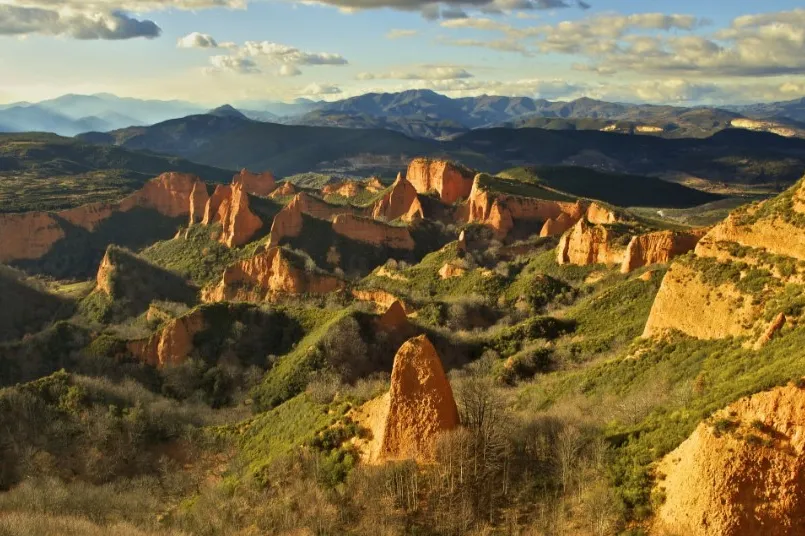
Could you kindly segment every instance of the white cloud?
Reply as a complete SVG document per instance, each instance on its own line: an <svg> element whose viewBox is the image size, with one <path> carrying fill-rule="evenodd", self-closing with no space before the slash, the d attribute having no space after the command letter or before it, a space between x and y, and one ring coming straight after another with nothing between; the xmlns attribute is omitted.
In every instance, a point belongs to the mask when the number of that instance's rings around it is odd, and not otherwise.
<svg viewBox="0 0 805 536"><path fill-rule="evenodd" d="M220 72L228 72L242 74L254 74L262 72L254 61L248 58L244 58L222 55L217 55L210 58L211 67L207 69L207 73L212 74Z"/></svg>
<svg viewBox="0 0 805 536"><path fill-rule="evenodd" d="M266 41L259 42L253 41L247 41L241 49L241 55L256 57L261 57L275 63L298 65L345 65L349 63L344 57L338 54L328 53L308 53L294 47L277 43Z"/></svg>
<svg viewBox="0 0 805 536"><path fill-rule="evenodd" d="M316 96L321 96L341 94L342 90L337 86L333 85L313 83L299 91L299 95L315 97Z"/></svg>
<svg viewBox="0 0 805 536"><path fill-rule="evenodd" d="M473 78L474 75L463 68L454 66L426 66L410 71L403 71L395 70L387 72L375 73L362 72L357 75L357 80L453 80Z"/></svg>
<svg viewBox="0 0 805 536"><path fill-rule="evenodd" d="M410 29L392 29L386 34L386 38L394 40L395 39L410 37L414 36L418 34L418 30Z"/></svg>
<svg viewBox="0 0 805 536"><path fill-rule="evenodd" d="M177 40L177 48L218 48L219 46L216 40L211 35L197 32L193 32Z"/></svg>
<svg viewBox="0 0 805 536"><path fill-rule="evenodd" d="M140 37L155 38L161 34L161 30L153 21L136 19L120 11L106 11L90 10L82 11L49 9L37 7L0 4L0 35L15 35L22 36L34 34L57 36L66 36L82 40L120 40Z"/></svg>
<svg viewBox="0 0 805 536"><path fill-rule="evenodd" d="M295 65L289 64L285 64L280 67L278 72L279 76L288 77L292 77L301 75L303 73Z"/></svg>

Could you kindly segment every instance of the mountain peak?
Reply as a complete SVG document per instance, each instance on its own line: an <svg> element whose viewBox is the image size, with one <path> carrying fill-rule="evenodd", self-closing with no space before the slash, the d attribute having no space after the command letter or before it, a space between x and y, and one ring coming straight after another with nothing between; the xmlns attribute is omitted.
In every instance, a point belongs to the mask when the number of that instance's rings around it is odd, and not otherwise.
<svg viewBox="0 0 805 536"><path fill-rule="evenodd" d="M248 119L248 117L238 110L229 104L225 104L208 112L208 114L220 117L232 117L244 119Z"/></svg>

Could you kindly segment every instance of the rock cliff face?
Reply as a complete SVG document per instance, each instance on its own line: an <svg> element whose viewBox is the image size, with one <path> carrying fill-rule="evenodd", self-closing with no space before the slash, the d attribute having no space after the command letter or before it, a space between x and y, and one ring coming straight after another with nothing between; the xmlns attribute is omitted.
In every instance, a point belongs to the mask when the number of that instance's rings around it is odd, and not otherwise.
<svg viewBox="0 0 805 536"><path fill-rule="evenodd" d="M391 188L384 196L373 205L371 212L372 217L376 219L384 219L390 221L400 218L404 221L408 222L425 217L423 209L418 197L417 191L410 182L401 176L398 177Z"/></svg>
<svg viewBox="0 0 805 536"><path fill-rule="evenodd" d="M695 536L788 536L805 532L805 412L805 391L791 384L742 399L699 425L690 437L658 464L658 486L666 498L657 511L653 535L680 534ZM718 429L714 426L717 421L722 425Z"/></svg>
<svg viewBox="0 0 805 536"><path fill-rule="evenodd" d="M557 263L562 264L587 265L600 263L607 264L621 264L625 251L625 246L616 241L619 237L603 225L594 225L582 218L567 232L561 237L557 250Z"/></svg>
<svg viewBox="0 0 805 536"><path fill-rule="evenodd" d="M195 335L206 328L203 313L196 310L186 315L171 321L159 332L148 339L137 341L131 341L127 344L130 352L148 365L162 367L180 364L190 356L193 350L193 339Z"/></svg>
<svg viewBox="0 0 805 536"><path fill-rule="evenodd" d="M558 236L563 234L572 227L575 223L571 216L565 213L561 213L558 217L547 219L543 225L540 232L540 237Z"/></svg>
<svg viewBox="0 0 805 536"><path fill-rule="evenodd" d="M409 165L406 176L407 180L413 185L417 192L422 193L433 191L437 192L444 203L451 204L459 200L469 197L473 182L474 172L465 168L443 160L435 160L424 158L415 158Z"/></svg>
<svg viewBox="0 0 805 536"><path fill-rule="evenodd" d="M617 214L597 203L592 202L586 211L586 217L589 222L595 224L612 224L621 221Z"/></svg>
<svg viewBox="0 0 805 536"><path fill-rule="evenodd" d="M438 273L441 279L448 279L462 276L466 274L467 270L463 267L457 266L448 262L443 265L440 269Z"/></svg>
<svg viewBox="0 0 805 536"><path fill-rule="evenodd" d="M321 195L338 195L349 198L356 196L363 190L363 185L353 180L347 180L345 181L328 184L323 187L321 191Z"/></svg>
<svg viewBox="0 0 805 536"><path fill-rule="evenodd" d="M405 342L395 355L389 398L389 406L381 442L380 455L386 459L400 459L411 458L421 461L433 459L437 435L441 432L453 429L459 425L459 417L454 397L437 352L426 336L422 335Z"/></svg>
<svg viewBox="0 0 805 536"><path fill-rule="evenodd" d="M394 301L378 320L378 325L382 330L389 331L397 331L406 329L409 325L405 309L400 301Z"/></svg>
<svg viewBox="0 0 805 536"><path fill-rule="evenodd" d="M113 290L111 286L111 277L116 268L115 267L110 258L108 249L100 264L96 277L96 290L104 293L110 296L113 294Z"/></svg>
<svg viewBox="0 0 805 536"><path fill-rule="evenodd" d="M664 231L645 234L633 237L627 247L621 267L621 273L627 273L641 267L657 263L667 263L676 257L692 251L705 233L705 230L696 230L689 232Z"/></svg>
<svg viewBox="0 0 805 536"><path fill-rule="evenodd" d="M303 215L302 206L304 202L302 194L299 194L274 217L270 233L269 247L279 246L283 238L290 237L295 237L301 234L303 226Z"/></svg>
<svg viewBox="0 0 805 536"><path fill-rule="evenodd" d="M247 193L259 196L267 196L273 192L276 188L276 180L273 174L268 171L258 174L253 173L246 169L242 169L240 173L234 176L231 184L238 185Z"/></svg>
<svg viewBox="0 0 805 536"><path fill-rule="evenodd" d="M213 195L209 197L204 209L204 215L202 221L202 225L211 225L222 220L226 207L221 206L228 204L232 194L232 189L231 185L218 185L215 189Z"/></svg>
<svg viewBox="0 0 805 536"><path fill-rule="evenodd" d="M335 291L344 287L344 283L341 279L324 274L310 273L297 263L285 249L275 247L260 253L249 259L237 262L225 269L221 281L214 287L205 289L202 294L202 299L207 302L228 301L244 301L255 302L270 301L283 294L323 294Z"/></svg>
<svg viewBox="0 0 805 536"><path fill-rule="evenodd" d="M731 336L748 336L755 342L769 329L770 321L785 311L785 288L790 284L801 284L805 275L805 270L801 265L805 258L805 205L801 201L805 194L805 183L801 182L777 197L749 207L741 207L704 235L695 247L694 254L679 258L667 273L656 298L644 332L646 336L658 335L669 329L677 329L697 338L721 338ZM798 319L789 317L795 324Z"/></svg>
<svg viewBox="0 0 805 536"><path fill-rule="evenodd" d="M377 289L353 289L352 294L355 299L366 302L372 302L382 310L388 310L394 303L398 303L402 306L405 313L410 315L415 310L408 304L393 294L383 290Z"/></svg>
<svg viewBox="0 0 805 536"><path fill-rule="evenodd" d="M341 235L354 240L395 249L414 250L415 244L407 228L388 225L381 222L348 214L343 214L335 217L332 230Z"/></svg>
<svg viewBox="0 0 805 536"><path fill-rule="evenodd" d="M231 197L228 203L221 205L227 207L222 216L223 232L221 241L229 247L235 247L243 245L247 243L263 225L262 220L253 213L249 208L249 201L248 196L238 183L231 188Z"/></svg>
<svg viewBox="0 0 805 536"><path fill-rule="evenodd" d="M138 207L152 209L168 217L176 217L188 215L194 189L198 183L203 188L203 183L195 176L176 173L166 173L146 183L142 189L128 196L117 203L92 203L57 213L35 212L12 214L0 214L0 262L11 262L19 260L40 258L48 252L56 242L65 237L66 230L61 220L93 232L101 223L117 212L126 212Z"/></svg>
<svg viewBox="0 0 805 536"><path fill-rule="evenodd" d="M51 214L42 212L29 212L27 213L0 214L0 262L7 262L25 259L36 259L47 253L54 244L65 236L64 231L57 220Z"/></svg>
<svg viewBox="0 0 805 536"><path fill-rule="evenodd" d="M268 196L271 198L275 198L296 195L298 191L294 184L288 181L284 182L275 190Z"/></svg>

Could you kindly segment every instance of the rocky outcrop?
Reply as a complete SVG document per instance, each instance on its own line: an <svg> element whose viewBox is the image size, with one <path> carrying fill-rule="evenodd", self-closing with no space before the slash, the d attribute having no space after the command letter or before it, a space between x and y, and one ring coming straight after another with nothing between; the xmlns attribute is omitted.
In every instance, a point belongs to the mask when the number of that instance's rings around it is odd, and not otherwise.
<svg viewBox="0 0 805 536"><path fill-rule="evenodd" d="M400 301L394 301L377 321L379 328L385 331L398 331L406 329L409 325L405 309Z"/></svg>
<svg viewBox="0 0 805 536"><path fill-rule="evenodd" d="M115 270L116 269L110 255L109 249L108 248L100 264L96 277L96 290L104 293L109 296L113 296L112 281L112 277Z"/></svg>
<svg viewBox="0 0 805 536"><path fill-rule="evenodd" d="M271 301L283 294L324 294L344 288L344 280L322 273L308 271L293 254L282 248L275 247L257 254L253 257L236 263L226 268L220 282L214 287L205 289L202 294L203 300L208 302L227 301L245 301L254 302Z"/></svg>
<svg viewBox="0 0 805 536"><path fill-rule="evenodd" d="M366 190L372 192L379 192L385 189L385 185L380 181L378 177L374 176L366 180L365 186ZM398 173L397 179L401 178L401 174Z"/></svg>
<svg viewBox="0 0 805 536"><path fill-rule="evenodd" d="M285 181L272 192L269 197L273 199L280 197L292 196L297 194L298 192L297 188L295 187L293 183Z"/></svg>
<svg viewBox="0 0 805 536"><path fill-rule="evenodd" d="M593 201L586 210L586 217L589 222L595 224L610 224L619 222L621 220L615 212Z"/></svg>
<svg viewBox="0 0 805 536"><path fill-rule="evenodd" d="M302 194L299 194L275 216L272 225L270 232L269 247L279 246L284 238L289 237L295 237L300 235L304 224L302 207L304 200Z"/></svg>
<svg viewBox="0 0 805 536"><path fill-rule="evenodd" d="M433 459L438 434L456 428L459 424L459 416L451 387L444 372L440 359L435 349L426 336L422 335L405 342L395 356L389 395L389 406L382 437L380 455L386 459L402 459L411 458L420 461L427 461Z"/></svg>
<svg viewBox="0 0 805 536"><path fill-rule="evenodd" d="M184 316L170 321L163 329L148 339L128 342L128 350L145 363L153 366L162 367L181 364L190 356L194 348L193 339L195 335L207 328L202 311L194 311Z"/></svg>
<svg viewBox="0 0 805 536"><path fill-rule="evenodd" d="M123 199L119 205L119 210L124 212L137 207L150 208L165 216L174 217L187 216L190 211L190 203L196 183L201 182L199 178L193 175L177 173L165 173L146 183L142 189Z"/></svg>
<svg viewBox="0 0 805 536"><path fill-rule="evenodd" d="M466 274L467 270L464 268L448 262L443 265L440 269L438 273L441 279L448 279L462 276Z"/></svg>
<svg viewBox="0 0 805 536"><path fill-rule="evenodd" d="M594 225L588 222L586 218L582 218L567 232L561 237L557 250L557 264L589 265L594 264L618 264L622 262L626 247L618 243L619 236L603 225Z"/></svg>
<svg viewBox="0 0 805 536"><path fill-rule="evenodd" d="M118 203L96 202L65 210L59 212L58 216L69 222L71 224L80 227L89 231L93 231L104 221L111 217L114 213L120 209Z"/></svg>
<svg viewBox="0 0 805 536"><path fill-rule="evenodd" d="M250 210L248 196L239 184L235 184L231 189L231 197L228 203L221 204L225 209L221 217L223 232L220 241L229 247L236 247L248 243L255 234L263 225L263 221Z"/></svg>
<svg viewBox="0 0 805 536"><path fill-rule="evenodd" d="M659 263L668 263L674 258L693 250L704 234L706 230L696 230L694 231L663 231L645 234L633 237L627 247L621 267L621 273L628 273L641 267Z"/></svg>
<svg viewBox="0 0 805 536"><path fill-rule="evenodd" d="M0 214L0 262L7 262L26 259L35 259L39 258L48 252L54 244L64 237L65 233L58 221L51 214L43 212L30 212L24 213Z"/></svg>
<svg viewBox="0 0 805 536"><path fill-rule="evenodd" d="M402 306L405 313L410 314L414 312L413 307L391 293L380 289L353 289L352 294L354 298L361 301L373 303L382 310L388 310L394 303L398 303Z"/></svg>
<svg viewBox="0 0 805 536"><path fill-rule="evenodd" d="M698 426L688 439L661 461L656 469L658 492L666 497L657 510L652 533L656 535L679 534L694 536L788 536L805 533L805 420L805 390L792 384L745 398L729 406Z"/></svg>
<svg viewBox="0 0 805 536"><path fill-rule="evenodd" d="M347 180L345 181L328 184L322 188L321 193L323 196L330 195L337 195L349 198L357 196L363 189L363 185L353 180Z"/></svg>
<svg viewBox="0 0 805 536"><path fill-rule="evenodd" d="M204 214L202 221L202 225L211 225L222 220L227 208L223 205L228 205L230 199L232 194L232 185L218 185L215 189L213 195L209 197L208 201L205 205Z"/></svg>
<svg viewBox="0 0 805 536"><path fill-rule="evenodd" d="M194 186L190 196L189 207L189 225L193 225L201 222L204 218L206 206L209 200L209 196L206 185L199 180Z"/></svg>
<svg viewBox="0 0 805 536"><path fill-rule="evenodd" d="M758 350L771 341L779 332L784 326L786 322L786 315L781 311L772 321L765 331L754 344L754 349Z"/></svg>
<svg viewBox="0 0 805 536"><path fill-rule="evenodd" d="M795 323L800 315L784 305L789 299L785 293L789 283L801 284L805 277L802 264L805 259L805 202L805 181L801 181L784 193L763 203L737 209L700 239L692 255L679 258L667 273L657 295L644 332L645 336L656 336L670 329L677 329L697 338L747 337L746 346L753 346L755 341L762 340L770 319L784 312L788 315L787 321Z"/></svg>
<svg viewBox="0 0 805 536"><path fill-rule="evenodd" d="M450 204L462 199L469 197L473 182L474 172L462 166L443 160L436 160L425 158L417 158L410 162L406 175L407 179L419 193L437 192L442 202Z"/></svg>
<svg viewBox="0 0 805 536"><path fill-rule="evenodd" d="M388 247L394 249L413 250L415 246L414 241L406 227L399 227L390 225L377 221L348 214L343 214L335 217L333 224L333 230L337 233L350 239L378 246Z"/></svg>
<svg viewBox="0 0 805 536"><path fill-rule="evenodd" d="M232 186L238 185L247 193L262 197L267 196L273 192L276 188L276 180L273 174L269 171L257 174L253 173L246 169L244 169L238 174L233 177Z"/></svg>
<svg viewBox="0 0 805 536"><path fill-rule="evenodd" d="M575 223L571 216L565 213L561 213L558 217L547 219L543 225L540 232L540 237L558 236L563 234L572 227Z"/></svg>
<svg viewBox="0 0 805 536"><path fill-rule="evenodd" d="M408 222L425 217L423 209L418 197L417 191L410 182L399 175L389 191L385 193L381 199L376 202L372 207L371 212L372 217L376 219L384 219L388 221L399 219Z"/></svg>

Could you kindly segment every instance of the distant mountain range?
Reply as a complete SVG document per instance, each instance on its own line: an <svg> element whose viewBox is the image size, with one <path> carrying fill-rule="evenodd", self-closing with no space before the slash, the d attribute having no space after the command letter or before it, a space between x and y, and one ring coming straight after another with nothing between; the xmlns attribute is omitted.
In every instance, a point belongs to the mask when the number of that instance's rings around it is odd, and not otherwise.
<svg viewBox="0 0 805 536"><path fill-rule="evenodd" d="M612 172L662 176L668 178L696 178L727 183L791 183L805 173L805 140L740 129L727 129L706 138L665 139L653 136L637 136L593 130L548 130L536 128L481 128L458 134L447 140L416 139L388 129L351 129L315 126L286 125L253 121L228 108L213 113L198 115L168 121L148 127L133 127L105 133L87 133L78 137L85 142L175 155L205 165L229 169L246 167L256 170L269 169L282 176L305 172L368 174L375 173L391 176L406 166L409 159L416 156L438 156L458 160L471 167L495 172L509 167L529 165L572 165Z"/></svg>
<svg viewBox="0 0 805 536"><path fill-rule="evenodd" d="M301 98L289 104L266 101L242 101L220 107L208 113L236 115L256 121L296 125L393 130L415 138L449 139L475 129L501 126L513 128L541 128L551 130L600 130L674 138L696 137L703 138L730 127L766 131L790 137L805 137L805 99L784 102L722 107L685 107L616 103L583 98L568 102L520 97L485 96L454 99L429 90L411 90L398 93L372 93L333 102L318 102ZM37 103L18 103L0 106L0 132L45 131L70 136L85 132L104 132L132 126L145 126L192 115L207 113L210 108L184 101L163 101L122 98L108 94L68 95Z"/></svg>

